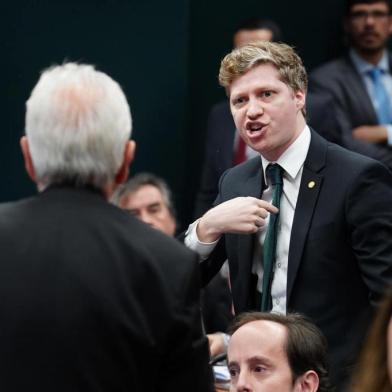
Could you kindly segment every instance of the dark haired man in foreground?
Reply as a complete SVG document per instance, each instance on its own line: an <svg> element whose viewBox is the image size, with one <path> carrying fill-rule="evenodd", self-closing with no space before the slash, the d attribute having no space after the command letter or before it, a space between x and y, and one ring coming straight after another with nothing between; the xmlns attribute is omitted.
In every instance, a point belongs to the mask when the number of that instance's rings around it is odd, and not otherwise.
<svg viewBox="0 0 392 392"><path fill-rule="evenodd" d="M228 366L231 377L231 392L327 392L331 390L328 376L327 357L327 344L325 338L317 327L301 315L297 314L282 315L269 313L256 313L244 313L236 319L230 330L232 335L228 347Z"/></svg>

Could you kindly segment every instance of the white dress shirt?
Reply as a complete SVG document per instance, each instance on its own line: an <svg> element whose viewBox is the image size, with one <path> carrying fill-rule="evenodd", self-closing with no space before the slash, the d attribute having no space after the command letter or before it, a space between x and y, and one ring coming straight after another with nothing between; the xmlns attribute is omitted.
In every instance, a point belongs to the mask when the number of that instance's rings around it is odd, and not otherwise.
<svg viewBox="0 0 392 392"><path fill-rule="evenodd" d="M281 197L276 256L275 270L271 290L272 301L273 307L271 311L286 314L287 280L288 254L289 250L292 224L302 176L303 166L305 160L308 152L311 137L309 129L307 125L298 137L279 158L276 162L277 163L284 169L283 182L283 192ZM197 236L196 229L198 221L194 221L189 227L186 233L185 241L185 245L199 254L202 260L207 258L213 250L219 240L212 243L204 243L200 242ZM269 221L269 216L266 220L266 225L260 230L254 256L252 270L258 277L257 290L262 293L262 280L263 276L262 257L262 245L264 241ZM266 188L263 193L262 199L268 202L272 202L272 188L268 183ZM268 165L275 162L270 162L261 156L263 170L265 179L265 170Z"/></svg>

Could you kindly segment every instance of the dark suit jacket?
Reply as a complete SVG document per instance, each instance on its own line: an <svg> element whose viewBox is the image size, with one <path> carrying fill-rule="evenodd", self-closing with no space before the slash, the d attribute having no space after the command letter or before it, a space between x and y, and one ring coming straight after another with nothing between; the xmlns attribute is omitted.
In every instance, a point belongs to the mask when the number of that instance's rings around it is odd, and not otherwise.
<svg viewBox="0 0 392 392"><path fill-rule="evenodd" d="M206 143L200 185L196 198L194 215L195 219L203 215L207 210L211 208L218 193L218 185L219 179L224 172L233 166L234 156L234 143L236 128L230 111L229 102L226 100L220 102L213 107L208 118ZM335 106L331 96L327 93L322 94L308 94L306 101L306 108L308 123L318 131L318 133L325 137L330 141L340 144L340 134L336 120Z"/></svg>
<svg viewBox="0 0 392 392"><path fill-rule="evenodd" d="M288 311L300 312L310 317L321 329L328 339L333 379L341 385L361 345L363 336L371 315L372 305L382 297L385 287L392 282L392 175L383 165L376 161L344 149L327 141L312 131L310 148L304 166L291 234L288 262L287 303ZM201 265L204 281L208 281L227 257L229 261L233 298L236 313L254 308L254 285L252 281L251 272L255 241L255 235L227 234L220 240L211 256ZM261 198L263 177L260 157L256 157L225 172L220 181L217 204L241 195ZM310 180L317 184L312 188L308 187Z"/></svg>
<svg viewBox="0 0 392 392"><path fill-rule="evenodd" d="M348 55L323 65L312 72L309 79L309 92L316 94L323 94L326 92L332 96L336 106L339 129L341 136L340 144L349 149L363 154L369 156L382 162L391 169L392 167L392 147L386 144L377 144L353 139L352 134L352 129L364 125L378 125L377 117L370 98L361 77L357 71L349 56ZM392 67L392 58L390 54L389 60Z"/></svg>
<svg viewBox="0 0 392 392"><path fill-rule="evenodd" d="M114 206L107 203L99 192L86 188L54 187L32 198L0 206L0 391L78 392L99 391L212 391L208 363L208 343L201 330L199 303L199 276L197 257L176 241L151 228Z"/></svg>

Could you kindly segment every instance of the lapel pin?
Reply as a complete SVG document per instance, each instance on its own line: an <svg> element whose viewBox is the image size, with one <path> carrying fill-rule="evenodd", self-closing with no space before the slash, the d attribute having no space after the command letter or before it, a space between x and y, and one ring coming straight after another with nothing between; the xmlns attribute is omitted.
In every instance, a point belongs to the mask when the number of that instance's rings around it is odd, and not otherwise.
<svg viewBox="0 0 392 392"><path fill-rule="evenodd" d="M312 189L313 188L315 187L316 183L314 181L310 181L308 184L308 188Z"/></svg>

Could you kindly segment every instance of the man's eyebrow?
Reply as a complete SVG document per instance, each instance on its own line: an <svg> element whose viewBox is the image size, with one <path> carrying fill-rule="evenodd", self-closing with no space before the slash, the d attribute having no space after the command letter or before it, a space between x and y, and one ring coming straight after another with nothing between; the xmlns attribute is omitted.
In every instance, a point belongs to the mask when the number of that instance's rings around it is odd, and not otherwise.
<svg viewBox="0 0 392 392"><path fill-rule="evenodd" d="M240 97L242 97L244 94L241 92L236 92L238 93L234 93L230 95L230 100Z"/></svg>
<svg viewBox="0 0 392 392"><path fill-rule="evenodd" d="M227 364L228 367L233 366L238 366L238 362L236 361L229 361L228 366Z"/></svg>
<svg viewBox="0 0 392 392"><path fill-rule="evenodd" d="M247 362L250 363L262 363L268 365L272 365L272 363L270 359L264 356L255 355L247 359Z"/></svg>
<svg viewBox="0 0 392 392"><path fill-rule="evenodd" d="M158 201L157 202L153 202L147 206L148 208L152 207L156 207L161 205L162 203Z"/></svg>
<svg viewBox="0 0 392 392"><path fill-rule="evenodd" d="M267 365L272 365L272 363L268 357L256 355L246 359L246 362L251 363L263 363ZM238 366L238 362L236 361L229 361L228 366Z"/></svg>

